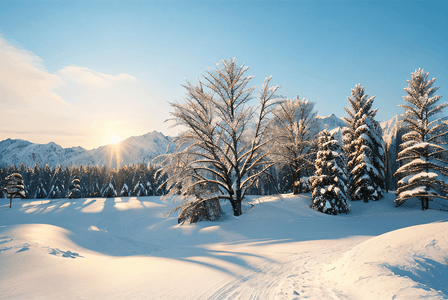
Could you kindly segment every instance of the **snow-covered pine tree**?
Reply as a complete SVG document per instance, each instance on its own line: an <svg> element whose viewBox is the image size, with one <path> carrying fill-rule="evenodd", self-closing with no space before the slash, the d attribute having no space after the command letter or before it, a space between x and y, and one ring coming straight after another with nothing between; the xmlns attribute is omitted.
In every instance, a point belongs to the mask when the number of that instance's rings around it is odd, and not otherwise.
<svg viewBox="0 0 448 300"><path fill-rule="evenodd" d="M151 182L148 180L146 183L146 185L147 195L150 196L154 195L154 193Z"/></svg>
<svg viewBox="0 0 448 300"><path fill-rule="evenodd" d="M38 199L46 198L47 196L47 192L42 182L39 182L37 186L35 194L33 198Z"/></svg>
<svg viewBox="0 0 448 300"><path fill-rule="evenodd" d="M7 197L10 198L10 209L12 205L12 199L15 198L24 198L26 197L24 188L23 179L21 175L17 173L13 173L5 178L7 182L6 187Z"/></svg>
<svg viewBox="0 0 448 300"><path fill-rule="evenodd" d="M111 180L108 184L104 186L101 194L103 198L110 198L117 197L117 192Z"/></svg>
<svg viewBox="0 0 448 300"><path fill-rule="evenodd" d="M100 197L102 196L101 191L102 191L100 187L102 187L103 183L103 176L104 178L103 171L105 174L106 170L107 169L100 169L97 165L92 168L90 168L90 181L87 187L88 189L87 193L88 197Z"/></svg>
<svg viewBox="0 0 448 300"><path fill-rule="evenodd" d="M73 198L81 198L81 183L78 177L75 175L72 180L69 188L70 190L68 197L68 198L72 199Z"/></svg>
<svg viewBox="0 0 448 300"><path fill-rule="evenodd" d="M206 72L203 82L199 81L197 85L188 84L186 87L188 95L185 104L171 104L175 110L172 114L177 125L183 125L188 129L171 142L177 146L173 154L163 156L164 161L161 165L160 175L168 175L168 180L161 186L166 186L171 195L180 184L182 188L182 193L193 196L199 193L198 201L205 201L217 198L230 200L235 217L242 214L241 203L244 199L246 188L253 184L254 179L274 164L265 159L267 155L267 144L272 140L267 134L267 129L271 121L268 117L275 103L274 94L278 86L269 87L270 78L266 79L262 87L261 95L258 99L259 103L257 107L248 103L253 97L254 87L246 87L253 77L244 75L248 68L243 66L238 67L234 59L222 61L223 68L216 64L216 70ZM249 176L251 170L260 165L264 166L257 172ZM204 188L216 187L216 191L213 195ZM180 172L172 172L175 168L180 168ZM172 164L177 162L183 162L176 165Z"/></svg>
<svg viewBox="0 0 448 300"><path fill-rule="evenodd" d="M21 174L23 178L25 191L25 193L29 198L32 194L32 186L31 188L32 182L32 170L29 166L25 166L25 171Z"/></svg>
<svg viewBox="0 0 448 300"><path fill-rule="evenodd" d="M18 172L22 177L24 184L23 183L24 187L25 195L31 195L30 191L31 175L31 169L27 166L25 166L22 162L19 167ZM1 196L1 192L0 194Z"/></svg>
<svg viewBox="0 0 448 300"><path fill-rule="evenodd" d="M315 161L315 173L310 179L312 186L312 195L313 201L311 207L321 212L335 215L339 213L348 213L350 210L347 201L349 200L348 179L346 168L346 162L338 141L326 128L320 134L318 140L318 148L317 157Z"/></svg>
<svg viewBox="0 0 448 300"><path fill-rule="evenodd" d="M121 187L120 195L126 197L131 196L131 192L130 187L132 187L133 173L134 173L133 166L128 166L124 165L119 169L118 174L118 178L119 182L118 187L122 186Z"/></svg>
<svg viewBox="0 0 448 300"><path fill-rule="evenodd" d="M314 110L315 102L308 101L304 98L300 99L298 95L296 99L290 99L283 101L273 110L274 118L274 122L272 128L272 134L275 138L276 143L273 153L276 161L281 167L288 166L291 176L291 180L293 184L293 194L300 193L303 186L301 182L301 178L305 169L313 165L312 157L315 155L316 137L316 132L315 128L317 112Z"/></svg>
<svg viewBox="0 0 448 300"><path fill-rule="evenodd" d="M122 196L126 197L130 196L130 193L128 185L125 183L124 183L120 192L120 196Z"/></svg>
<svg viewBox="0 0 448 300"><path fill-rule="evenodd" d="M140 181L138 181L134 187L132 193L132 195L138 197L143 196L147 196L147 192L146 188L142 182Z"/></svg>
<svg viewBox="0 0 448 300"><path fill-rule="evenodd" d="M149 173L148 166L145 164L138 164L135 169L134 171L134 175L132 179L132 183L131 187L133 187L132 191L132 195L135 196L148 196L148 192L147 188L145 184L147 180L148 174Z"/></svg>
<svg viewBox="0 0 448 300"><path fill-rule="evenodd" d="M118 195L116 188L116 172L113 168L112 170L109 170L109 183L104 185L102 189L101 196L104 198L108 198L117 197Z"/></svg>
<svg viewBox="0 0 448 300"><path fill-rule="evenodd" d="M75 178L79 180L79 186L80 194L79 198L88 196L87 195L88 188L88 184L90 181L90 174L87 173L85 167L81 165L79 167L77 166L72 167L67 169L68 173L67 174L68 177L69 195L72 190L73 185L73 181Z"/></svg>
<svg viewBox="0 0 448 300"><path fill-rule="evenodd" d="M53 172L53 177L51 181L50 189L47 196L49 198L55 199L67 197L67 192L64 184L65 182L66 173L61 165L58 166L60 167L55 168Z"/></svg>
<svg viewBox="0 0 448 300"><path fill-rule="evenodd" d="M382 139L382 131L380 125L374 118L378 109L371 110L374 97L367 96L364 92L364 88L359 83L355 88L351 90L351 97L347 97L352 109L344 108L350 116L343 118L347 126L342 130L343 138L343 149L348 159L347 165L347 169L350 179L350 196L352 200L359 200L363 199L365 203L371 200L376 201L383 197L385 178L385 160L384 143Z"/></svg>
<svg viewBox="0 0 448 300"><path fill-rule="evenodd" d="M420 199L423 211L428 209L429 201L436 197L447 199L448 185L443 176L448 176L447 148L440 139L448 134L447 126L440 119L435 117L436 114L441 113L448 103L436 104L442 96L435 94L439 87L433 87L434 79L428 80L429 73L425 73L423 69L417 69L412 75L412 80L407 80L408 86L405 90L407 95L402 98L408 103L399 106L405 109L402 126L406 133L402 137L401 150L398 155L398 160L404 163L395 173L399 179L395 202L398 207L410 198Z"/></svg>

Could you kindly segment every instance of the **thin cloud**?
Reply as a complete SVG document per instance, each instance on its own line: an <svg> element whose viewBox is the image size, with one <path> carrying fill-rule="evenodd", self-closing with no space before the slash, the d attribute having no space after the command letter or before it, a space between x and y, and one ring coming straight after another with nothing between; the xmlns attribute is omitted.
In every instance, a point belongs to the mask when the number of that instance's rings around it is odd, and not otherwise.
<svg viewBox="0 0 448 300"><path fill-rule="evenodd" d="M84 67L71 64L53 73L47 71L41 58L29 51L13 46L0 36L0 104L2 108L2 118L0 118L0 140L8 138L20 138L43 144L53 141L65 147L80 146L87 148L94 148L108 143L109 137L113 134L126 138L133 135L140 135L153 130L163 131L167 128L163 122L170 115L164 106L165 102L154 93L145 88L136 77L123 73L116 75L106 74Z"/></svg>
<svg viewBox="0 0 448 300"><path fill-rule="evenodd" d="M25 105L32 105L37 101L41 102L45 101L48 104L65 105L66 103L63 99L54 93L52 89L57 87L62 81L58 75L48 73L44 68L42 60L31 52L22 49L18 49L11 45L4 39L0 36L0 83L1 85L0 96L2 106L6 108L21 108Z"/></svg>
<svg viewBox="0 0 448 300"><path fill-rule="evenodd" d="M66 66L62 69L56 72L65 81L70 81L79 85L94 86L103 88L108 87L116 83L125 81L129 81L133 83L138 83L138 80L134 77L130 75L126 74L120 74L116 76L97 72L93 70L86 67L81 67L74 65L69 65L71 66Z"/></svg>

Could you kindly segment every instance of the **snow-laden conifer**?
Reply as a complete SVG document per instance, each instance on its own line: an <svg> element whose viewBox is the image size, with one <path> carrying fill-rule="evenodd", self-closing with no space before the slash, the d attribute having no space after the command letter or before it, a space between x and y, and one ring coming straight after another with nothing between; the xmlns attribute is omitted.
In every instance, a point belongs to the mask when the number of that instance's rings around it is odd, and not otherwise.
<svg viewBox="0 0 448 300"><path fill-rule="evenodd" d="M33 198L38 199L46 198L47 196L47 192L42 182L39 182L36 188L36 191Z"/></svg>
<svg viewBox="0 0 448 300"><path fill-rule="evenodd" d="M68 197L68 198L72 199L73 198L81 198L82 194L81 193L81 183L78 177L75 175L72 180L69 188L70 190Z"/></svg>
<svg viewBox="0 0 448 300"><path fill-rule="evenodd" d="M120 192L120 195L126 197L128 197L130 194L129 188L127 184L125 183L124 183Z"/></svg>
<svg viewBox="0 0 448 300"><path fill-rule="evenodd" d="M7 182L5 189L7 193L7 197L10 198L10 209L12 205L12 199L15 198L24 198L26 197L24 188L24 184L23 180L22 175L21 175L17 173L13 173L5 178Z"/></svg>
<svg viewBox="0 0 448 300"><path fill-rule="evenodd" d="M112 182L112 181L108 183L110 184L106 184L103 189L101 195L104 198L108 198L117 197L117 192Z"/></svg>
<svg viewBox="0 0 448 300"><path fill-rule="evenodd" d="M118 195L116 187L116 180L115 171L116 170L112 169L109 174L109 183L104 185L101 192L101 197L106 198L108 198L117 197Z"/></svg>
<svg viewBox="0 0 448 300"><path fill-rule="evenodd" d="M428 80L429 73L425 73L423 69L418 69L412 75L411 80L407 80L409 86L405 88L407 95L402 98L408 103L399 106L405 109L403 117L402 127L406 133L402 137L401 150L398 155L398 160L404 164L396 171L395 176L401 178L398 183L397 196L395 201L397 206L403 204L407 199L416 198L420 200L423 210L427 209L429 201L436 197L447 199L448 188L447 179L448 174L447 149L446 144L442 138L448 134L448 126L435 116L443 111L448 103L436 104L442 96L435 94L439 87L433 87L434 79Z"/></svg>
<svg viewBox="0 0 448 300"><path fill-rule="evenodd" d="M60 165L54 170L50 186L50 189L47 196L49 198L55 199L67 197L67 192L65 182L65 176L66 174L64 168Z"/></svg>
<svg viewBox="0 0 448 300"><path fill-rule="evenodd" d="M293 194L297 194L301 192L301 178L305 169L313 165L312 157L314 156L316 141L316 119L317 113L314 109L315 103L307 100L304 98L300 99L298 95L296 99L290 99L283 101L273 110L274 120L272 133L276 141L276 144L273 153L276 160L280 167L287 166L290 171L293 188Z"/></svg>
<svg viewBox="0 0 448 300"><path fill-rule="evenodd" d="M348 179L346 171L346 165L345 158L341 150L338 140L325 128L320 134L318 140L318 150L316 159L314 164L315 168L315 173L310 179L312 186L312 195L313 201L311 207L321 212L329 214L348 213L350 210L347 201L349 200Z"/></svg>
<svg viewBox="0 0 448 300"><path fill-rule="evenodd" d="M142 182L140 181L138 181L134 187L132 193L132 195L138 197L143 196L147 196L147 192L146 188Z"/></svg>
<svg viewBox="0 0 448 300"><path fill-rule="evenodd" d="M168 195L180 194L191 198L195 201L206 201L210 199L225 199L230 201L235 216L242 215L241 203L244 198L246 189L254 182L255 178L274 164L266 160L267 154L266 147L270 140L266 133L270 120L268 116L274 103L274 93L278 86L269 87L270 78L264 81L258 106L252 105L248 102L254 98L253 94L255 87L247 87L253 76L245 76L248 68L244 66L238 67L234 59L222 61L222 67L216 64L217 68L213 71L207 71L202 80L195 85L188 83L185 87L187 91L187 97L184 104L176 103L171 104L175 111L171 113L176 125L183 125L187 130L171 141L176 147L174 153L160 157L156 161L162 159L162 168L158 174L168 175L168 179L161 185L170 191ZM249 175L251 170L260 165L264 166L259 171Z"/></svg>
<svg viewBox="0 0 448 300"><path fill-rule="evenodd" d="M367 96L364 92L364 88L359 83L355 88L351 90L351 97L347 97L352 108L344 108L350 116L343 118L347 125L343 130L343 149L348 159L347 165L347 169L350 179L350 196L352 200L359 200L363 199L366 203L370 200L378 200L383 197L385 181L385 160L384 143L382 139L382 131L380 125L374 118L378 109L371 110L374 97Z"/></svg>

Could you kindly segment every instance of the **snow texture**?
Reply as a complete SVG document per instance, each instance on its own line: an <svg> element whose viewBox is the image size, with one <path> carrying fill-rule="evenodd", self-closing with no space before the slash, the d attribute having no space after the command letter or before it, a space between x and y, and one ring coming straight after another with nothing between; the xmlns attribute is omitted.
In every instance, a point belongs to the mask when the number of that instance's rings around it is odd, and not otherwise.
<svg viewBox="0 0 448 300"><path fill-rule="evenodd" d="M288 194L281 197L250 197L249 202L255 207L237 218L233 217L229 203L224 201L222 207L227 214L221 222L202 222L191 225L177 225L177 216L163 217L174 205L161 202L159 197L140 197L22 200L17 200L10 210L7 199L0 199L0 294L3 299L210 299L448 299L448 212L433 209L423 212L410 202L396 209L393 204L394 194L389 194L382 200L368 204L353 201L350 214L334 216L325 215L310 208L310 193L295 197ZM434 199L434 207L447 208Z"/></svg>

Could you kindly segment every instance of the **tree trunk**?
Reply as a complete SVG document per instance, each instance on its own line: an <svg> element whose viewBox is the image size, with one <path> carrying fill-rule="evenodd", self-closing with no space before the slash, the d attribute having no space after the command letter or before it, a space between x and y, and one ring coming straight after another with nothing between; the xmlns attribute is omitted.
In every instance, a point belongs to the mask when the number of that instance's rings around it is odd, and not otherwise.
<svg viewBox="0 0 448 300"><path fill-rule="evenodd" d="M12 206L12 195L10 198L10 209Z"/></svg>
<svg viewBox="0 0 448 300"><path fill-rule="evenodd" d="M390 143L387 143L385 146L385 185L386 193L390 192L389 191L389 162L390 158L389 157L390 147Z"/></svg>
<svg viewBox="0 0 448 300"><path fill-rule="evenodd" d="M428 209L429 207L429 199L424 197L420 197L421 204L422 208L423 211Z"/></svg>
<svg viewBox="0 0 448 300"><path fill-rule="evenodd" d="M231 199L233 200L230 200L232 207L234 215L235 216L240 216L242 214L241 201L235 200Z"/></svg>
<svg viewBox="0 0 448 300"><path fill-rule="evenodd" d="M298 173L293 170L291 172L292 178L293 194L296 195L300 193L300 172Z"/></svg>

